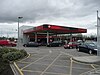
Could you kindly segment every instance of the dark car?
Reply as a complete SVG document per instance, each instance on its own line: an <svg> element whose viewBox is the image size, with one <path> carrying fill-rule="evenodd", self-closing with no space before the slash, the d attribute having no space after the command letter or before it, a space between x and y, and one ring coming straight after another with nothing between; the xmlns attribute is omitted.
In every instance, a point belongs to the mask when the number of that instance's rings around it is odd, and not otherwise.
<svg viewBox="0 0 100 75"><path fill-rule="evenodd" d="M38 47L40 45L38 43L34 42L27 42L29 43L22 45L25 47Z"/></svg>
<svg viewBox="0 0 100 75"><path fill-rule="evenodd" d="M73 48L77 48L78 45L77 42L69 42L69 43L64 45L65 50L66 49L69 48L69 49Z"/></svg>
<svg viewBox="0 0 100 75"><path fill-rule="evenodd" d="M77 40L77 44L80 45L85 42L81 40Z"/></svg>
<svg viewBox="0 0 100 75"><path fill-rule="evenodd" d="M77 51L80 51L85 52L91 54L96 53L97 55L97 49L98 51L97 46L97 42L87 42L83 43L83 44L78 46Z"/></svg>
<svg viewBox="0 0 100 75"><path fill-rule="evenodd" d="M54 41L50 43L46 46L51 47L59 47L63 45L64 44L60 41Z"/></svg>

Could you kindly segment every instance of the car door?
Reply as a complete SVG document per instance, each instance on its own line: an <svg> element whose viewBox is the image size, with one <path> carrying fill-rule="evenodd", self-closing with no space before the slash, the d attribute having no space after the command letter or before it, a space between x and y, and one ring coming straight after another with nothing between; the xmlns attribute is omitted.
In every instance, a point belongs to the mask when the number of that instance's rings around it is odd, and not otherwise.
<svg viewBox="0 0 100 75"><path fill-rule="evenodd" d="M84 52L87 52L88 51L88 47L87 44L83 44L80 46L80 50Z"/></svg>
<svg viewBox="0 0 100 75"><path fill-rule="evenodd" d="M73 42L72 45L73 48L76 48L77 44L76 46L76 42Z"/></svg>

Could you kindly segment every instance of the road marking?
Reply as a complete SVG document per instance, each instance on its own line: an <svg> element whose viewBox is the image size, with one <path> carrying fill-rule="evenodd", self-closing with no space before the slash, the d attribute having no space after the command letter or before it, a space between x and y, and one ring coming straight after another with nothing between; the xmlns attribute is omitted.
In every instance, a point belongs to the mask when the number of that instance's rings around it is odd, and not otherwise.
<svg viewBox="0 0 100 75"><path fill-rule="evenodd" d="M16 70L13 64L10 64L10 66L14 74L15 75L17 75Z"/></svg>
<svg viewBox="0 0 100 75"><path fill-rule="evenodd" d="M61 53L67 55L71 57L72 57L74 56L67 53L65 53L61 51ZM26 71L35 72L39 72L41 71L36 71L26 70ZM75 62L77 62L73 60L73 59L69 59L72 61L72 66L73 66L73 62ZM24 69L25 65L22 70L21 68L21 71L25 71ZM46 72L46 71L42 74L47 73L48 73L50 72ZM29 63L31 64L36 63L34 62ZM77 63L83 64L84 63L78 62ZM91 66L90 64L84 64L86 65L90 65ZM60 75L64 75L66 74L62 74ZM53 74L51 71L50 73ZM31 66L29 64L27 65ZM73 68L73 67L69 66L72 68ZM62 60L58 60L61 61L62 61ZM72 72L71 69L70 71ZM36 61L38 61L37 59ZM55 74L57 74L56 72ZM64 61L65 60L63 60L63 61ZM71 63L70 62L70 64L71 64ZM54 64L54 66L55 66L55 65ZM93 66L94 66L94 65L93 64ZM65 65L65 67L66 67L66 66ZM93 68L94 67L92 67L92 68ZM59 72L59 74L60 74L60 73ZM70 73L70 75L71 75L71 74Z"/></svg>
<svg viewBox="0 0 100 75"><path fill-rule="evenodd" d="M94 68L97 69L93 66L95 65L84 63L76 61L71 58L71 62L70 69L70 75L72 75L72 61L80 64L89 65L94 69ZM71 57L72 57L74 56L67 53L65 53L61 51L61 53L62 53ZM73 68L74 68L74 67L73 66ZM82 72L82 74L83 74L83 73Z"/></svg>
<svg viewBox="0 0 100 75"><path fill-rule="evenodd" d="M28 70L23 70L21 71L30 72L40 72L42 71L38 71Z"/></svg>
<svg viewBox="0 0 100 75"><path fill-rule="evenodd" d="M80 62L73 60L73 62L85 65L90 65L91 67L91 64L85 63Z"/></svg>
<svg viewBox="0 0 100 75"><path fill-rule="evenodd" d="M92 64L83 63L73 60L73 62L85 65L89 65L90 66L94 69L96 69L95 65L98 66L100 65Z"/></svg>
<svg viewBox="0 0 100 75"><path fill-rule="evenodd" d="M53 61L42 73L39 75L43 75L50 66L59 58L61 54L59 54Z"/></svg>
<svg viewBox="0 0 100 75"><path fill-rule="evenodd" d="M84 75L84 74L92 71L93 70L94 70L93 68L92 70L90 70L86 72L81 73L80 75Z"/></svg>
<svg viewBox="0 0 100 75"><path fill-rule="evenodd" d="M97 69L96 68L92 63L91 66L93 69Z"/></svg>
<svg viewBox="0 0 100 75"><path fill-rule="evenodd" d="M20 69L22 70L27 67L36 62L42 59L47 56L48 56L48 54L44 56L31 63L27 65Z"/></svg>
<svg viewBox="0 0 100 75"><path fill-rule="evenodd" d="M27 59L31 56L30 55L28 52L28 56L25 58L17 62L22 62L22 61Z"/></svg>
<svg viewBox="0 0 100 75"><path fill-rule="evenodd" d="M90 64L93 69L86 72L81 73L80 75L84 75L86 73L91 72L91 71L96 69L96 67L92 64Z"/></svg>
<svg viewBox="0 0 100 75"><path fill-rule="evenodd" d="M100 67L100 65L94 64L92 65Z"/></svg>
<svg viewBox="0 0 100 75"><path fill-rule="evenodd" d="M66 75L70 75L68 74L58 73L50 72L46 72L44 73L55 74ZM36 72L40 73L42 71L38 71L28 70L24 70L22 71L29 72Z"/></svg>
<svg viewBox="0 0 100 75"><path fill-rule="evenodd" d="M22 62L18 61L18 63L27 63L28 64L33 62Z"/></svg>
<svg viewBox="0 0 100 75"><path fill-rule="evenodd" d="M67 55L71 57L73 57L73 55L60 51L60 53Z"/></svg>
<svg viewBox="0 0 100 75"><path fill-rule="evenodd" d="M59 73L49 72L44 72L47 73L52 74L63 75L70 75L68 74Z"/></svg>
<svg viewBox="0 0 100 75"><path fill-rule="evenodd" d="M16 67L20 74L20 75L24 75L15 62L14 63L15 67Z"/></svg>
<svg viewBox="0 0 100 75"><path fill-rule="evenodd" d="M54 63L53 66L57 66L57 67L68 67L69 69L70 65L69 66L64 66L64 65L55 65ZM79 67L72 67L77 69L90 69L90 68L79 68ZM39 64L39 65L48 65L48 64L41 64L41 63L37 63L37 64ZM71 63L66 61L67 63ZM60 60L61 61L61 60ZM36 64L36 63L35 64ZM26 70L26 69L25 70Z"/></svg>

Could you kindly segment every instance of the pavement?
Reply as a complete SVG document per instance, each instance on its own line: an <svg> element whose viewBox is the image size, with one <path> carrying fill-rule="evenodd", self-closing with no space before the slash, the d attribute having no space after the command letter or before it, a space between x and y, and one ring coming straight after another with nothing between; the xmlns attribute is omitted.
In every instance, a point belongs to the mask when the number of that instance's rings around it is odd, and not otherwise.
<svg viewBox="0 0 100 75"><path fill-rule="evenodd" d="M100 65L100 56L83 56L81 57L73 57L72 59L79 62L83 63L92 64L96 64ZM100 67L96 68L94 68L94 69L81 74L82 75L100 75Z"/></svg>
<svg viewBox="0 0 100 75"><path fill-rule="evenodd" d="M100 63L100 56L83 56L81 57L73 57L73 61L74 60L84 63L90 63L91 64Z"/></svg>

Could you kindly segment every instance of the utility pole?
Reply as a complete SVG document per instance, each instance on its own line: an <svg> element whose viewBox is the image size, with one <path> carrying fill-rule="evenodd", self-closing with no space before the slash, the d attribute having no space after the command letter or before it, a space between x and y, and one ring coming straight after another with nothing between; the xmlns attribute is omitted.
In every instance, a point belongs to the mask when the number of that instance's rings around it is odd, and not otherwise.
<svg viewBox="0 0 100 75"><path fill-rule="evenodd" d="M100 56L100 19L98 15L98 9L97 12L97 50L98 48L97 52L97 56Z"/></svg>
<svg viewBox="0 0 100 75"><path fill-rule="evenodd" d="M19 20L23 18L24 17L18 17L18 36L17 45L19 50L19 41L20 43L19 36Z"/></svg>

